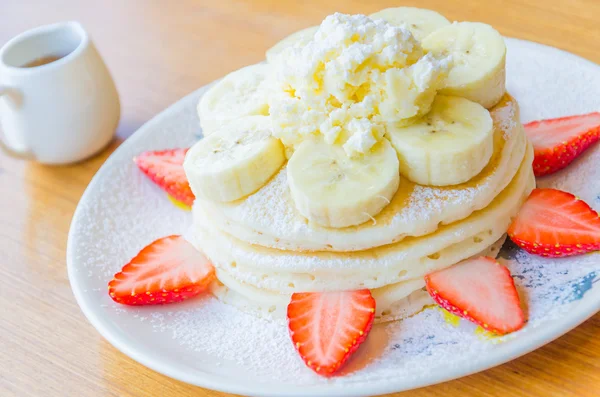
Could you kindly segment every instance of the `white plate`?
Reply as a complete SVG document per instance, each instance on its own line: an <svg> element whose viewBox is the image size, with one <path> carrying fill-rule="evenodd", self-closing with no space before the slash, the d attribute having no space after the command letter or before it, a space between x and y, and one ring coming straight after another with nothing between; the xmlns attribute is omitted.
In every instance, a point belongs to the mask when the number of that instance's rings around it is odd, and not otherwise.
<svg viewBox="0 0 600 397"><path fill-rule="evenodd" d="M130 308L114 304L107 294L107 283L115 272L144 246L158 237L185 231L191 221L190 213L175 208L161 191L136 169L131 157L142 151L187 146L196 141L199 130L195 106L205 89L200 89L178 102L150 121L119 147L98 172L83 195L73 219L69 237L67 255L69 277L76 299L90 322L115 347L142 364L168 376L199 386L238 394L261 396L363 396L400 391L432 384L463 376L495 366L531 351L571 330L600 309L600 283L594 284L600 274L600 254L592 254L563 260L546 260L532 257L510 245L502 255L529 307L529 323L523 330L510 336L502 343L496 343L475 334L474 327L464 322L456 328L444 322L439 310L430 309L405 321L375 327L366 344L349 363L342 376L328 380L317 376L304 366L289 340L285 324L255 319L209 297L196 299L180 304L157 307ZM576 56L556 49L525 41L508 39L508 89L521 103L523 121L582 113L600 109L600 67ZM552 186L573 192L600 211L600 145L595 145L565 171L539 181L539 185Z"/></svg>

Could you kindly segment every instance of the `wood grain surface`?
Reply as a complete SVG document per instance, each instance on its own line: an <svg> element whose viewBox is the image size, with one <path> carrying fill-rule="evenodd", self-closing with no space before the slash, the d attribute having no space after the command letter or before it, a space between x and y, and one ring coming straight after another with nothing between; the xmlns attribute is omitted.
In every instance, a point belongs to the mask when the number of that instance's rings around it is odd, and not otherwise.
<svg viewBox="0 0 600 397"><path fill-rule="evenodd" d="M482 21L493 25L505 36L522 38L562 48L599 63L600 22L600 0L422 0L418 1L350 0L225 0L203 1L116 0L96 1L64 0L0 0L0 44L22 31L38 25L65 20L79 20L88 29L114 77L122 100L122 117L114 143L98 156L76 165L63 167L46 167L0 155L0 396L227 396L225 394L193 387L153 372L120 353L105 341L85 319L71 293L66 271L65 252L70 221L80 197L95 172L117 146L150 118L191 91L235 69L263 59L265 50L279 39L298 29L319 23L323 17L335 11L367 14L389 6L412 5L438 10L452 20ZM454 381L393 396L600 396L600 315L596 315L578 328L545 347L505 365Z"/></svg>

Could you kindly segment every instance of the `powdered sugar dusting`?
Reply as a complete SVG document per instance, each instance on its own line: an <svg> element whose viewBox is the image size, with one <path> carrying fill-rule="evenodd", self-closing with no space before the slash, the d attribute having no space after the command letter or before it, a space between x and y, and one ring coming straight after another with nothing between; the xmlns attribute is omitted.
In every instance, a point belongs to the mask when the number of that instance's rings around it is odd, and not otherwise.
<svg viewBox="0 0 600 397"><path fill-rule="evenodd" d="M303 363L295 353L294 348L290 340L285 321L277 321L260 319L239 311L232 306L224 305L215 299L202 301L202 305L183 311L174 311L166 314L158 313L152 316L151 323L156 331L171 334L176 342L188 349L213 355L217 355L224 360L229 360L255 371L258 376L266 376L279 370L290 373L299 374L306 381L314 381L316 376L301 370ZM201 330L201 332L189 332L192 330Z"/></svg>
<svg viewBox="0 0 600 397"><path fill-rule="evenodd" d="M515 115L517 108L513 102L508 102L503 106L495 109L495 111L491 114L495 124L498 124L503 131L504 132L503 137L507 141L516 128Z"/></svg>
<svg viewBox="0 0 600 397"><path fill-rule="evenodd" d="M195 299L183 304L159 307L129 308L115 305L106 294L106 284L112 275L143 246L154 239L172 233L181 233L189 227L192 215L173 207L162 193L137 171L130 159L143 150L191 145L198 128L194 108L201 92L197 92L168 113L160 116L124 144L106 163L82 199L73 223L68 250L69 273L74 291L86 313L109 340L137 353L137 358L150 366L150 357L161 363L162 372L176 373L190 382L207 385L241 385L237 392L262 395L291 393L290 385L306 385L322 392L334 390L343 395L364 395L419 386L438 379L441 374L462 375L481 368L491 358L498 364L515 342L552 329L561 330L566 320L585 309L589 315L598 307L598 276L600 272L600 253L556 260L532 257L510 244L503 250L502 259L509 266L522 297L528 307L529 323L523 330L509 336L503 344L500 340L489 341L475 334L472 326L463 321L457 329L445 323L439 311L430 309L404 321L376 327L365 345L348 365L343 376L328 380L316 376L304 366L289 340L285 324L258 319L242 313L211 298ZM508 39L508 89L520 102L523 121L588 112L600 109L600 73L598 67L560 51ZM577 195L600 211L600 145L596 144L566 170L538 181L541 186L562 188Z"/></svg>

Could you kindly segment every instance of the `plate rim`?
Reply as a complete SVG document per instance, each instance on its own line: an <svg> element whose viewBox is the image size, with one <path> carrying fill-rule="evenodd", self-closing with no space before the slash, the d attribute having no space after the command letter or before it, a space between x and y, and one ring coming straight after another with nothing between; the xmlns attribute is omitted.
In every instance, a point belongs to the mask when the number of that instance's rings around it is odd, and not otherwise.
<svg viewBox="0 0 600 397"><path fill-rule="evenodd" d="M286 396L293 397L306 397L308 392L312 396L337 396L356 397L377 395L405 391L436 384L471 375L503 364L529 353L566 334L600 311L600 293L593 293L594 296L577 302L568 316L557 327L538 327L534 331L525 333L503 344L503 348L496 351L488 351L486 358L475 365L470 364L454 367L440 374L395 382L391 380L385 383L357 382L348 390L347 385L332 383L274 390L268 383L261 384L233 383L225 376L198 371L193 374L186 373L162 363L146 353L147 350L139 351L110 331L103 318L99 315L100 311L88 304L85 298L85 293L77 281L76 261L74 253L75 230L74 225L80 221L83 205L93 191L112 161L119 153L136 144L154 124L159 123L183 102L187 101L207 90L215 82L211 82L184 96L153 117L141 126L108 157L92 178L80 199L71 221L68 234L66 254L67 270L70 286L77 303L90 324L114 347L122 353L148 368L163 375L192 385L228 393L266 397ZM504 36L505 39L521 45L533 45L560 52L569 57L578 59L600 70L600 65L580 56L561 49L537 42Z"/></svg>

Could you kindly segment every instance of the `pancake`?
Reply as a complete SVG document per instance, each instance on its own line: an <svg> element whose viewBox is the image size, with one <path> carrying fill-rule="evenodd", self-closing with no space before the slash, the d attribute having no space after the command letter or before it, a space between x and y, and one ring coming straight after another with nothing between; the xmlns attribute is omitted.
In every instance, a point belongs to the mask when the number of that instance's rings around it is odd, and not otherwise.
<svg viewBox="0 0 600 397"><path fill-rule="evenodd" d="M434 270L447 267L480 252L504 235L511 221L534 186L535 182L531 165L533 158L533 148L528 144L526 155L516 175L508 186L487 207L476 212L461 221L439 227L434 233L419 237L408 237L397 243L357 252L303 252L285 251L246 243L220 230L201 206L195 205L193 210L194 224L190 237L191 242L211 259L218 270L241 282L263 289L283 294L297 292L348 290L366 288L372 289L420 277Z"/></svg>
<svg viewBox="0 0 600 397"><path fill-rule="evenodd" d="M397 242L411 236L423 236L434 232L438 227L458 221L487 206L511 181L519 168L525 152L526 142L522 126L519 121L519 109L515 99L508 94L490 111L494 122L494 153L490 161L480 174L468 182L459 185L444 187L433 187L417 185L403 178L400 183L400 187L389 205L371 221L357 226L337 229L322 227L309 222L299 214L290 195L285 166L269 183L247 198L230 203L219 203L198 199L195 205L203 207L211 216L212 221L218 228L244 242L278 249L298 251L359 251Z"/></svg>
<svg viewBox="0 0 600 397"><path fill-rule="evenodd" d="M291 299L291 294L280 294L262 289L237 281L226 272L218 270L218 281L211 284L211 290L216 297L225 303L233 305L242 310L256 316L275 319L283 319L286 315L286 309ZM425 306L434 303L424 288L425 284L423 277L418 278L374 289L371 292L376 301L375 323L380 323L405 318L419 311ZM474 256L497 256L506 238L505 234L490 246Z"/></svg>

